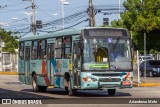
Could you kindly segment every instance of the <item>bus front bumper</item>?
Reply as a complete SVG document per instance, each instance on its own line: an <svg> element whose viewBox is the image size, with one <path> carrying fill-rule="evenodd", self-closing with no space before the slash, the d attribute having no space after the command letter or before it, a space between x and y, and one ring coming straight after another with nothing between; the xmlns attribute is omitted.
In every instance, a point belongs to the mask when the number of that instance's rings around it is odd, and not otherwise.
<svg viewBox="0 0 160 107"><path fill-rule="evenodd" d="M123 88L132 88L132 82L121 82L123 81L119 82L102 82L96 81L98 82L83 82L82 86L81 84L81 89L108 89Z"/></svg>

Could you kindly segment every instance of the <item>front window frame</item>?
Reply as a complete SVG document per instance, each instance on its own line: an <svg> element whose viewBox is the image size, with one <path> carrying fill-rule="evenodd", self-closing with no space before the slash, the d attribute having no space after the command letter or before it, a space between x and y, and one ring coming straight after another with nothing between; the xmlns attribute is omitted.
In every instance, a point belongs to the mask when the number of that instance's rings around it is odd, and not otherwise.
<svg viewBox="0 0 160 107"><path fill-rule="evenodd" d="M133 69L132 59L131 50L131 46L130 41L131 43L130 38L124 37L119 37L120 38L118 39L123 40L129 41L128 47L129 45L128 49L130 58L128 62L130 62L130 67L129 67L125 69L111 69L111 65L110 67L111 62L110 59L111 61L110 56L107 57L109 58L108 61L109 68L107 69L103 69L105 70L98 69L99 72L100 71L132 71ZM86 37L84 38L83 39L83 44L85 41L85 39L91 39L95 38L100 39L107 39L108 41L108 38L111 38L109 37ZM82 55L82 64L81 64L83 72L84 71L97 71L97 70L89 70L83 69L83 62L84 64L83 53ZM110 49L108 47L108 55L110 53ZM112 38L115 39L119 38L118 37L111 37ZM108 42L107 45L109 44ZM83 50L84 52L84 49Z"/></svg>

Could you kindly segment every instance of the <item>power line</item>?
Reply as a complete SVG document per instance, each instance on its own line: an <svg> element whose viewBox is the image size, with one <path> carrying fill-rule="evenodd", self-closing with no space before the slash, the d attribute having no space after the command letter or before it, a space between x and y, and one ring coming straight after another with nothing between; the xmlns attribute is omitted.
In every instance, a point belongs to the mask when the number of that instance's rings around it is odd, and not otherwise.
<svg viewBox="0 0 160 107"><path fill-rule="evenodd" d="M67 29L71 28L80 24L86 21L88 21L88 17L87 19L81 21L75 24L70 26L63 29L56 30L54 31L50 31L38 30L36 31L45 32L55 32Z"/></svg>
<svg viewBox="0 0 160 107"><path fill-rule="evenodd" d="M73 23L78 22L78 21L83 19L83 18L88 16L88 12L87 8L83 8L85 9L80 9L82 10L78 11L77 12L70 15L64 18L65 22L65 24L71 25L72 24L72 25L74 24ZM117 9L118 11L118 7L115 6L117 5L111 5L107 7L104 5L95 5L94 8L95 15L98 13L104 13L104 12L108 14L116 14L118 13ZM45 30L52 29L54 27L56 27L60 25L62 20L60 19L62 18L58 19L57 19L44 22L43 25L44 28L41 30ZM18 29L15 30L19 31L24 31L24 33L27 29L26 24L23 24L20 29L18 28L20 25L21 24L17 24L17 25L15 24L19 22L15 22L14 24L16 25L13 26L11 27L14 27L19 26L17 27ZM81 23L77 23L75 24L74 25L76 26ZM123 8L121 8L121 11L123 11ZM70 27L74 27L75 26L72 26ZM39 29L38 31L40 31Z"/></svg>

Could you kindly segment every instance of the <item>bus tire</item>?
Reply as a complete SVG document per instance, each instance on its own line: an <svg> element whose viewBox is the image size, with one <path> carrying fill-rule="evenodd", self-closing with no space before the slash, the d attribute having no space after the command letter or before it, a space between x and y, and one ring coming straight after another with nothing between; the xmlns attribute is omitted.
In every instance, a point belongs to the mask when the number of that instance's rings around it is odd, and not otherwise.
<svg viewBox="0 0 160 107"><path fill-rule="evenodd" d="M65 87L65 90L68 95L69 92L68 87Z"/></svg>
<svg viewBox="0 0 160 107"><path fill-rule="evenodd" d="M72 85L71 77L68 82L68 87L67 92L68 90L68 95L71 96L76 95L77 91L76 89L72 89L71 83Z"/></svg>
<svg viewBox="0 0 160 107"><path fill-rule="evenodd" d="M37 79L35 73L32 78L32 83L33 91L36 92L46 92L47 88L47 86L41 86L37 85Z"/></svg>
<svg viewBox="0 0 160 107"><path fill-rule="evenodd" d="M114 96L116 92L116 89L108 89L108 95L110 96Z"/></svg>
<svg viewBox="0 0 160 107"><path fill-rule="evenodd" d="M33 75L32 80L32 87L34 92L39 92L40 90L39 91L39 86L37 84L37 80L36 75Z"/></svg>
<svg viewBox="0 0 160 107"><path fill-rule="evenodd" d="M38 86L40 92L46 92L47 90L47 86Z"/></svg>
<svg viewBox="0 0 160 107"><path fill-rule="evenodd" d="M66 93L68 94L69 90L68 89L68 82L70 82L66 80L68 79L64 79L64 85Z"/></svg>

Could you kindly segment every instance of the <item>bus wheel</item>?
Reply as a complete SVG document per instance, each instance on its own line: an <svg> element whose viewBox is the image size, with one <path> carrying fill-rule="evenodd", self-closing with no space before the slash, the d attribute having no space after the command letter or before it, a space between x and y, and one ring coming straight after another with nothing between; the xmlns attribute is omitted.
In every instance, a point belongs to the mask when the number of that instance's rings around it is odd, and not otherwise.
<svg viewBox="0 0 160 107"><path fill-rule="evenodd" d="M46 92L47 88L47 86L38 86L40 92Z"/></svg>
<svg viewBox="0 0 160 107"><path fill-rule="evenodd" d="M108 95L110 96L114 96L116 91L116 89L108 89Z"/></svg>
<svg viewBox="0 0 160 107"><path fill-rule="evenodd" d="M65 90L68 95L69 90L68 89L68 84L69 80L68 82L65 78L64 80L65 88Z"/></svg>
<svg viewBox="0 0 160 107"><path fill-rule="evenodd" d="M72 89L71 83L72 85L71 79L69 79L68 83L68 87L67 92L68 90L68 95L71 96L76 95L77 91L76 89Z"/></svg>
<svg viewBox="0 0 160 107"><path fill-rule="evenodd" d="M40 90L39 91L39 86L37 84L37 80L36 75L33 75L32 79L32 83L33 91L35 92L39 92Z"/></svg>
<svg viewBox="0 0 160 107"><path fill-rule="evenodd" d="M65 87L65 90L68 95L69 92L68 87Z"/></svg>

